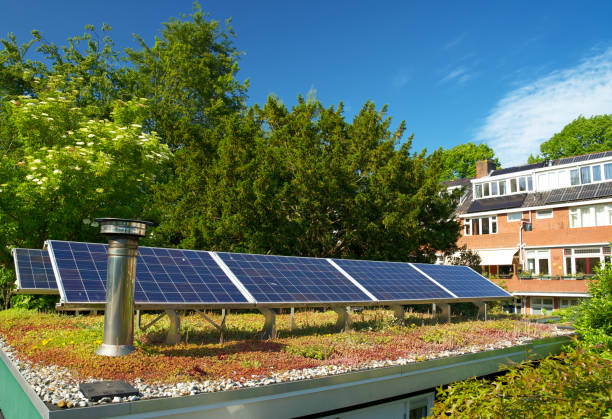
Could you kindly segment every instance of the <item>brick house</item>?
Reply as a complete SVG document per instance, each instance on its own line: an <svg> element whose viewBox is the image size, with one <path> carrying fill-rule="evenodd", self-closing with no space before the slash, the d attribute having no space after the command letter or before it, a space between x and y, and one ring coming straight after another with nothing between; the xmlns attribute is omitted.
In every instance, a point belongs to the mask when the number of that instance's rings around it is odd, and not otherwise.
<svg viewBox="0 0 612 419"><path fill-rule="evenodd" d="M457 216L463 229L458 244L478 252L482 260L482 271L494 278L499 278L515 297L513 310L527 314L535 314L575 305L580 298L588 297L586 278L594 273L594 268L610 260L610 242L612 238L612 150L497 170L491 161L477 161L477 177L447 182L448 190L463 187L464 193L457 209Z"/></svg>

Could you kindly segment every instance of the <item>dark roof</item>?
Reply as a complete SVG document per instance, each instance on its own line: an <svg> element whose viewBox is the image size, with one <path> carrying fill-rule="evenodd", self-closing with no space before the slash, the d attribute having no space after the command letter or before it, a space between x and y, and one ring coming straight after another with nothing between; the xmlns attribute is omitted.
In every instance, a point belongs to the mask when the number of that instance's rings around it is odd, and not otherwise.
<svg viewBox="0 0 612 419"><path fill-rule="evenodd" d="M585 200L600 199L612 197L612 181L606 182L555 189L550 191L528 193L530 194L509 195L500 197L472 200L471 188L465 200L457 207L456 214L459 215L463 214L508 209L536 207L553 204Z"/></svg>
<svg viewBox="0 0 612 419"><path fill-rule="evenodd" d="M475 179L470 177L471 178L464 178L446 181L442 182L445 187L447 188L461 186L461 187L470 185L472 179Z"/></svg>
<svg viewBox="0 0 612 419"><path fill-rule="evenodd" d="M530 170L547 166L555 166L592 160L612 156L612 150L606 151L586 154L582 155L563 158L550 161L544 161L536 163L495 170L491 172L490 176L494 176L523 171Z"/></svg>
<svg viewBox="0 0 612 419"><path fill-rule="evenodd" d="M466 211L469 213L488 211L503 209L518 208L522 206L527 194L519 194L517 195L509 195L497 197L474 200Z"/></svg>
<svg viewBox="0 0 612 419"><path fill-rule="evenodd" d="M500 175L517 172L534 169L537 168L544 167L545 163L543 162L539 162L537 163L531 164L501 169L494 170L491 174L490 176L495 176Z"/></svg>

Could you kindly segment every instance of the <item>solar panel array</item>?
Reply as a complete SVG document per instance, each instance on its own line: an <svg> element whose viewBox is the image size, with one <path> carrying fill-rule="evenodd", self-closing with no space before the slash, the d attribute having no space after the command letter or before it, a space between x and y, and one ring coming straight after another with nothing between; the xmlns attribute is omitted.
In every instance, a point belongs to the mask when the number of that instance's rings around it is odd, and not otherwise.
<svg viewBox="0 0 612 419"><path fill-rule="evenodd" d="M249 254L230 253L218 252L219 256L250 293L256 301L268 303L339 302L368 302L372 300L353 283L345 277L325 259Z"/></svg>
<svg viewBox="0 0 612 419"><path fill-rule="evenodd" d="M507 297L509 294L504 290L488 280L467 266L450 266L442 265L420 264L415 263L414 266L428 276L459 298L486 297Z"/></svg>
<svg viewBox="0 0 612 419"><path fill-rule="evenodd" d="M605 182L603 183L590 184L560 189L551 191L546 200L546 204L569 201L590 199L607 197L612 196L612 182Z"/></svg>
<svg viewBox="0 0 612 419"><path fill-rule="evenodd" d="M359 282L379 300L416 300L454 298L450 294L438 286L406 263L339 259L332 260L348 274Z"/></svg>
<svg viewBox="0 0 612 419"><path fill-rule="evenodd" d="M215 304L247 303L247 300L214 260L208 252L188 250L140 247L137 262L134 300L136 304L166 304L170 303ZM106 299L107 245L75 242L48 241L49 252L54 258L62 287L60 293L67 303L104 303Z"/></svg>
<svg viewBox="0 0 612 419"><path fill-rule="evenodd" d="M53 291L57 292L57 286L48 252L42 250L17 248L12 251L16 269L17 287L20 290L39 290L43 292Z"/></svg>
<svg viewBox="0 0 612 419"><path fill-rule="evenodd" d="M321 305L339 303L348 304L447 300L510 297L508 293L467 267L358 260L294 257L140 247L136 266L135 303L139 305L188 306L206 305L228 306L300 304ZM23 272L39 272L41 268L35 263L42 263L46 279L35 286L53 288L57 282L62 302L66 304L105 304L106 298L107 248L105 244L58 241L47 241L48 253L40 250L22 249L14 251L17 267L23 279ZM55 276L50 272L52 264Z"/></svg>

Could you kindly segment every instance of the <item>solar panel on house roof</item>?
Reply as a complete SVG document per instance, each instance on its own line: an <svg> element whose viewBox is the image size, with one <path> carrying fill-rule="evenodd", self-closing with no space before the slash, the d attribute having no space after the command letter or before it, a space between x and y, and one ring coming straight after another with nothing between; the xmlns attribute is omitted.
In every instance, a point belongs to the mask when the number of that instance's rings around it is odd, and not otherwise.
<svg viewBox="0 0 612 419"><path fill-rule="evenodd" d="M347 273L361 284L379 300L393 300L397 301L420 300L429 300L453 298L453 296L417 271L407 263L359 260L333 259L333 261Z"/></svg>
<svg viewBox="0 0 612 419"><path fill-rule="evenodd" d="M430 277L459 298L482 298L505 297L510 297L511 295L476 272L468 267L464 266L444 265L435 265L415 263L412 265Z"/></svg>
<svg viewBox="0 0 612 419"><path fill-rule="evenodd" d="M140 247L136 267L135 304L220 304L249 303L245 297L231 280L223 271L208 252L188 250ZM106 299L107 244L54 241L48 241L50 252L55 261L61 285L60 293L65 303L104 303Z"/></svg>
<svg viewBox="0 0 612 419"><path fill-rule="evenodd" d="M518 194L516 195L510 195L492 198L478 199L473 201L467 211L469 213L506 209L517 208L522 206L527 194Z"/></svg>
<svg viewBox="0 0 612 419"><path fill-rule="evenodd" d="M258 303L324 303L341 302L352 303L373 301L359 287L348 279L325 259L312 258L216 252L221 259L250 293Z"/></svg>
<svg viewBox="0 0 612 419"><path fill-rule="evenodd" d="M57 293L57 286L51 262L47 250L15 248L12 252L15 264L17 281L17 291L27 291L33 293Z"/></svg>

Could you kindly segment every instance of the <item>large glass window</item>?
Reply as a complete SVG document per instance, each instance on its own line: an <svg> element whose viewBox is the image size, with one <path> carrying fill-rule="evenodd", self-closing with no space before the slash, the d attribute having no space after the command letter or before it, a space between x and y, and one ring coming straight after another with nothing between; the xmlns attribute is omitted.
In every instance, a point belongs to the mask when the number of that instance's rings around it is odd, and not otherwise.
<svg viewBox="0 0 612 419"><path fill-rule="evenodd" d="M526 251L527 263L527 268L532 274L541 275L548 275L550 272L549 265L550 257L550 253L548 249L542 250L530 250Z"/></svg>
<svg viewBox="0 0 612 419"><path fill-rule="evenodd" d="M599 165L595 165L597 166L592 166L593 176L593 181L601 181L601 166Z"/></svg>
<svg viewBox="0 0 612 419"><path fill-rule="evenodd" d="M493 216L491 217L487 217L468 219L464 220L464 235L497 234L497 216Z"/></svg>
<svg viewBox="0 0 612 419"><path fill-rule="evenodd" d="M578 168L570 171L570 177L571 185L578 185L580 184L580 180Z"/></svg>
<svg viewBox="0 0 612 419"><path fill-rule="evenodd" d="M590 166L586 166L588 167L584 167L580 168L581 179L581 183L584 184L592 183L591 182L591 173Z"/></svg>
<svg viewBox="0 0 612 419"><path fill-rule="evenodd" d="M612 225L612 205L608 204L601 204L599 205L589 206L570 208L569 213L570 228L584 227L603 226Z"/></svg>

